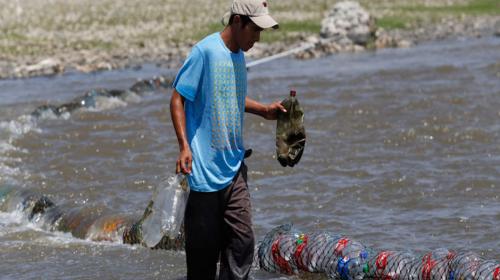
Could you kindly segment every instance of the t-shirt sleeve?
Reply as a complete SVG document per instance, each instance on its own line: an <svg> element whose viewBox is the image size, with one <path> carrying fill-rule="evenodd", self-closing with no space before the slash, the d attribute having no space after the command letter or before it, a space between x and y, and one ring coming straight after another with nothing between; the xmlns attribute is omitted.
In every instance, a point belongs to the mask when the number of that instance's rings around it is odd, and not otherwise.
<svg viewBox="0 0 500 280"><path fill-rule="evenodd" d="M179 71L173 84L173 86L177 92L190 101L194 101L197 93L202 83L203 65L203 57L201 51L197 47L193 47L193 48L190 54Z"/></svg>

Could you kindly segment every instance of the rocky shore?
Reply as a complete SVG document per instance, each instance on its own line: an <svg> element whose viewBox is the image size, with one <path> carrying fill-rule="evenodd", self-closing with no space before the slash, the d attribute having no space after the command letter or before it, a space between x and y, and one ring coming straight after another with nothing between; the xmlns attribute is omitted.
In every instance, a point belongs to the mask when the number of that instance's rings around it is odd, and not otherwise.
<svg viewBox="0 0 500 280"><path fill-rule="evenodd" d="M340 52L355 52L392 47L408 47L426 41L458 37L500 36L500 15L496 13L485 15L470 15L462 13L458 16L446 16L430 20L422 20L417 23L399 28L384 29L378 22L385 12L372 8L367 10L360 3L352 1L343 1L332 4L324 13L319 34L304 32L296 32L283 40L271 42L257 43L247 56L255 59L271 55L302 46L311 46L311 48L295 54L298 59L309 59ZM175 38L175 32L163 40L151 42L145 40L138 43L113 45L113 41L108 42L100 32L86 32L87 41L94 40L100 44L92 47L72 44L50 46L29 54L22 53L22 48L18 45L20 40L6 31L4 36L0 38L0 47L11 52L4 51L0 56L0 78L18 78L43 75L55 75L69 71L90 72L140 66L144 63L153 63L168 67L178 67L196 40L186 38L180 41L168 38ZM12 22L0 20L0 27L6 30ZM55 30L53 34L49 36L72 36ZM450 5L465 2L462 0L448 1ZM35 41L27 44L37 45ZM141 35L139 28L137 36Z"/></svg>
<svg viewBox="0 0 500 280"><path fill-rule="evenodd" d="M475 38L485 36L500 36L500 16L478 17L443 18L436 22L430 22L408 28L387 30L376 25L376 18L372 15L357 2L353 1L343 1L335 4L326 17L322 20L320 33L305 37L292 45L280 43L256 46L255 50L251 50L251 55L257 58L272 55L296 47L314 45L307 50L298 52L295 57L299 59L310 59L341 52L357 52L388 48L406 48L427 41L434 41L457 37Z"/></svg>

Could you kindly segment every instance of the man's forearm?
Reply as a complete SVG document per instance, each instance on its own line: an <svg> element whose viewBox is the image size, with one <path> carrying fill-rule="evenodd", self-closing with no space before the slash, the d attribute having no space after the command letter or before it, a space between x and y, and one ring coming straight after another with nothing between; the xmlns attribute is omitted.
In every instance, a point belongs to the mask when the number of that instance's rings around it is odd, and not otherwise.
<svg viewBox="0 0 500 280"><path fill-rule="evenodd" d="M248 97L246 97L245 104L245 112L246 112L258 115L264 117L265 117L268 111L268 107L267 106L252 99Z"/></svg>
<svg viewBox="0 0 500 280"><path fill-rule="evenodd" d="M173 124L177 137L179 145L179 149L181 150L185 149L189 147L186 134L186 121L184 107L184 98L174 89L171 97L170 106L171 116Z"/></svg>
<svg viewBox="0 0 500 280"><path fill-rule="evenodd" d="M286 110L281 103L277 101L270 104L263 104L254 100L250 98L246 97L245 102L245 112L252 113L261 116L266 119L270 120L274 120L277 118L278 112L279 111L286 112Z"/></svg>

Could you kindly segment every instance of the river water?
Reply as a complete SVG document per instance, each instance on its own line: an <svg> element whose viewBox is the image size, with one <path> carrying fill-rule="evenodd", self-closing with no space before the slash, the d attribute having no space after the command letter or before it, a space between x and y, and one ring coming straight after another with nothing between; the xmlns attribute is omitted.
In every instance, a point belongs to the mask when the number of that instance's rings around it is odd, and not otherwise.
<svg viewBox="0 0 500 280"><path fill-rule="evenodd" d="M476 39L461 39L423 44L409 49L392 49L359 54L343 54L312 60L283 59L249 69L249 96L264 103L284 99L292 87L304 108L307 137L306 149L300 163L293 168L282 168L275 157L275 122L248 115L245 122L245 147L253 149L253 155L247 161L253 206L254 229L258 240L275 226L291 222L306 232L327 231L343 234L358 240L375 249L407 250L416 254L442 247L476 252L488 259L500 260L500 203L500 38L488 37ZM159 178L173 174L178 148L168 109L170 90L125 101L110 98L95 109L81 110L66 117L31 120L27 117L37 106L67 102L93 88L128 88L139 78L150 78L156 74L174 75L172 70L146 65L139 69L129 69L91 74L71 73L55 77L0 81L0 184L42 192L57 204L67 208L88 206L116 213L141 215ZM67 233L46 231L27 221L18 212L0 212L0 279L181 279L185 273L184 253L105 242L94 242L75 238ZM252 279L298 279L254 270ZM310 274L307 279L324 279Z"/></svg>

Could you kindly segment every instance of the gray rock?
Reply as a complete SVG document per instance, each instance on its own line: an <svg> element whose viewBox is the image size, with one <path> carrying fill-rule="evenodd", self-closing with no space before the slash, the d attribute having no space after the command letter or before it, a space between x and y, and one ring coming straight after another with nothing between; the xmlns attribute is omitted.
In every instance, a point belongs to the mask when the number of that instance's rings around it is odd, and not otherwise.
<svg viewBox="0 0 500 280"><path fill-rule="evenodd" d="M365 46L370 42L374 40L376 27L373 19L370 15L358 2L352 1L345 1L336 3L326 18L322 20L320 35L324 38L331 38L340 44L345 46L355 44Z"/></svg>

